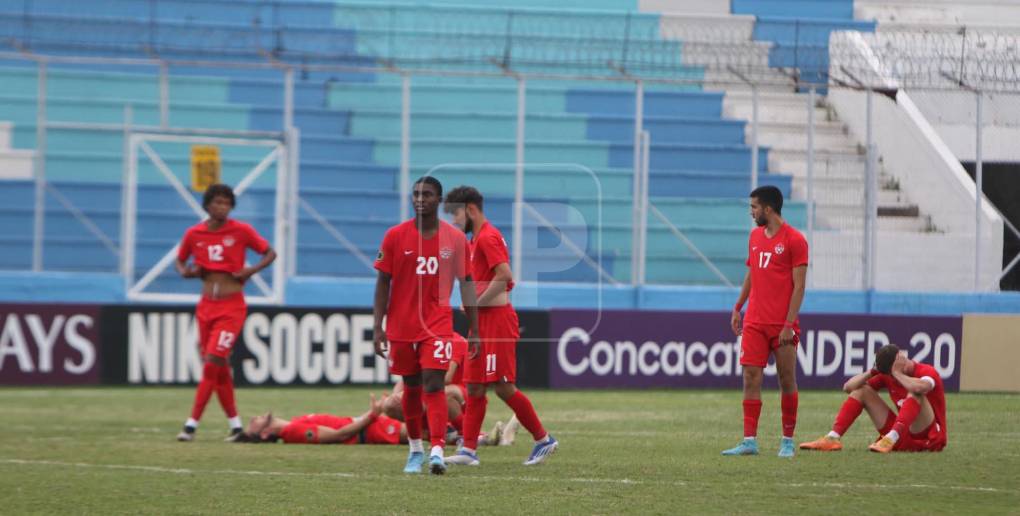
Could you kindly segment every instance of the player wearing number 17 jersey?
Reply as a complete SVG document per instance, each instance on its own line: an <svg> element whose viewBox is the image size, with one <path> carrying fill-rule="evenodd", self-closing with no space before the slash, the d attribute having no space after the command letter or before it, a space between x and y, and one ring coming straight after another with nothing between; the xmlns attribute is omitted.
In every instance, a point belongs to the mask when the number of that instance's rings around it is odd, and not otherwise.
<svg viewBox="0 0 1020 516"><path fill-rule="evenodd" d="M741 337L740 363L743 368L743 389L744 439L738 446L724 451L722 455L755 455L759 452L756 437L761 406L761 388L763 373L770 354L774 353L781 392L782 436L779 457L792 457L794 453L793 437L797 415L798 395L796 381L796 350L800 333L798 315L803 300L808 260L808 246L802 234L785 222L781 215L783 200L782 192L774 186L763 186L750 193L751 214L757 226L750 234L747 264L749 268L731 318L732 331ZM749 297L749 303L746 317L741 328L741 309Z"/></svg>
<svg viewBox="0 0 1020 516"><path fill-rule="evenodd" d="M470 330L468 339L472 354L478 351L478 332L475 293L471 283L467 242L464 233L438 218L438 208L442 198L442 184L432 176L420 178L414 185L413 198L416 217L389 229L384 238L374 265L378 272L374 302L374 342L376 353L382 357L388 356L391 373L401 376L405 387L400 398L407 431L410 451L404 472L420 473L424 460L421 414L424 399L431 442L430 471L434 474L444 474L446 469L443 454L448 417L445 390L445 373L452 358L453 322L450 296L455 278L459 282ZM383 329L383 316L387 325Z"/></svg>
<svg viewBox="0 0 1020 516"><path fill-rule="evenodd" d="M222 184L210 185L204 194L203 206L210 217L187 230L179 247L175 265L180 275L186 278L201 278L203 283L202 296L196 308L196 316L199 328L199 351L204 363L191 414L177 438L181 441L191 441L206 405L214 389L228 418L231 429L230 441L240 435L242 425L235 406L233 381L228 360L235 342L243 327L247 309L243 293L244 282L250 277L270 265L277 255L265 239L248 224L227 218L236 203L234 192L229 186ZM249 248L264 256L254 267L245 267L245 252ZM187 265L189 257L194 259L194 264Z"/></svg>
<svg viewBox="0 0 1020 516"><path fill-rule="evenodd" d="M453 215L455 224L473 235L471 243L471 270L477 288L479 325L482 347L481 352L468 357L464 378L469 386L463 425L463 447L448 461L453 464L478 466L480 462L476 454L481 426L485 418L487 403L486 390L490 384L496 394L512 409L521 425L531 432L535 442L532 452L524 464L533 465L543 462L558 446L558 442L544 428L529 398L515 386L516 374L516 347L519 336L519 324L517 314L510 302L509 295L514 285L506 243L498 229L488 222L483 210L483 197L477 189L467 186L460 186L450 191L446 198L445 210Z"/></svg>

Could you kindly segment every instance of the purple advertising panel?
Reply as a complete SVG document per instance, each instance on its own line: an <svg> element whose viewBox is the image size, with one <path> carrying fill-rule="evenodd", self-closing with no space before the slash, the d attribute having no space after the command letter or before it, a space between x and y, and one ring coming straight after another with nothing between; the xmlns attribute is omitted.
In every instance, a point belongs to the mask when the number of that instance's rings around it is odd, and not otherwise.
<svg viewBox="0 0 1020 516"><path fill-rule="evenodd" d="M741 387L740 340L730 330L730 313L719 312L590 311L552 310L550 316L550 388L635 388L658 387L703 388L737 388ZM807 314L801 317L801 342L798 348L798 386L804 388L839 389L849 377L871 368L875 350L887 343L897 344L911 358L934 366L942 376L947 390L959 391L962 324L961 317L939 317ZM771 362L766 371L766 386L776 386L775 367Z"/></svg>
<svg viewBox="0 0 1020 516"><path fill-rule="evenodd" d="M99 306L63 305L0 304L0 385L67 385L98 384L100 379Z"/></svg>

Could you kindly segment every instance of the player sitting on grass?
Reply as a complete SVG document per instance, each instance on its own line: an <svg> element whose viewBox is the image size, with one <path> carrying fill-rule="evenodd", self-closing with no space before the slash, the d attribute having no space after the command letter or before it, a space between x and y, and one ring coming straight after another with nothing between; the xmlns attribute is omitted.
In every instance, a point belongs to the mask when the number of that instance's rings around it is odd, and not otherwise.
<svg viewBox="0 0 1020 516"><path fill-rule="evenodd" d="M875 358L875 369L855 376L845 383L844 391L850 394L837 415L831 431L826 435L814 441L800 444L801 449L825 451L842 450L841 438L863 410L867 411L880 435L879 439L868 448L872 451L882 453L893 451L941 451L947 443L946 408L943 383L934 367L909 360L895 345L889 344L879 349ZM880 397L877 392L885 388L898 411L889 407Z"/></svg>
<svg viewBox="0 0 1020 516"><path fill-rule="evenodd" d="M236 441L253 443L274 442L281 440L285 443L296 444L386 444L392 445L407 443L406 427L400 422L382 415L382 402L371 395L369 410L357 417L346 417L327 414L310 414L297 417L290 420L274 416L271 412L251 418L248 427Z"/></svg>

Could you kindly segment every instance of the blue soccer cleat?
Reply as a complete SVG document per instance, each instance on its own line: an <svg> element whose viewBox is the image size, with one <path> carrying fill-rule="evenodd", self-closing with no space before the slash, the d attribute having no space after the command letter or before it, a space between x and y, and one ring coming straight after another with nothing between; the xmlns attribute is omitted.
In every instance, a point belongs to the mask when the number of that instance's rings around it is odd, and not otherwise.
<svg viewBox="0 0 1020 516"><path fill-rule="evenodd" d="M535 444L532 451L527 460L522 463L526 466L535 465L542 463L550 455L555 452L558 447L558 441L549 434L547 441Z"/></svg>
<svg viewBox="0 0 1020 516"><path fill-rule="evenodd" d="M461 449L453 455L445 459L446 464L476 466L480 465L480 461L476 453Z"/></svg>
<svg viewBox="0 0 1020 516"><path fill-rule="evenodd" d="M424 453L420 451L410 451L404 470L404 473L411 474L420 474L424 461Z"/></svg>
<svg viewBox="0 0 1020 516"><path fill-rule="evenodd" d="M728 456L757 455L759 454L757 442L755 438L745 438L742 442L735 447L723 451L721 455Z"/></svg>
<svg viewBox="0 0 1020 516"><path fill-rule="evenodd" d="M793 458L795 453L794 448L794 442L792 438L788 437L783 437L781 440L778 457L789 458Z"/></svg>
<svg viewBox="0 0 1020 516"><path fill-rule="evenodd" d="M430 472L434 475L442 475L446 473L447 467L445 463L442 455L431 455L430 460Z"/></svg>

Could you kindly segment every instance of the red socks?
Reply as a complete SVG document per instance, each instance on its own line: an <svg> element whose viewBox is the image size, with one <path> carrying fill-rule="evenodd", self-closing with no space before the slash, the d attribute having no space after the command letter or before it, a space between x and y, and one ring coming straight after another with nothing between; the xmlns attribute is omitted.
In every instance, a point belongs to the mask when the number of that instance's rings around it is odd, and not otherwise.
<svg viewBox="0 0 1020 516"><path fill-rule="evenodd" d="M226 365L219 367L218 381L216 387L217 394L220 404L229 419L238 416L235 399L233 381L230 367Z"/></svg>
<svg viewBox="0 0 1020 516"><path fill-rule="evenodd" d="M913 396L908 396L904 401L901 406L892 429L896 431L901 436L908 435L910 427L919 414L921 407L917 400Z"/></svg>
<svg viewBox="0 0 1020 516"><path fill-rule="evenodd" d="M897 416L895 412L888 411L886 420L883 425L879 430L880 436L883 436L893 429L893 427L897 420Z"/></svg>
<svg viewBox="0 0 1020 516"><path fill-rule="evenodd" d="M422 386L407 386L406 383L402 393L401 402L407 433L409 439L422 439L422 394L423 390Z"/></svg>
<svg viewBox="0 0 1020 516"><path fill-rule="evenodd" d="M197 388L192 410L190 417L196 421L200 420L206 406L219 380L219 368L221 367L210 362L206 362L203 367L202 376Z"/></svg>
<svg viewBox="0 0 1020 516"><path fill-rule="evenodd" d="M789 438L793 437L797 419L798 399L798 392L781 395L781 404L782 420L783 436Z"/></svg>
<svg viewBox="0 0 1020 516"><path fill-rule="evenodd" d="M459 433L463 434L463 427L464 415L463 411L455 417L449 420L450 425Z"/></svg>
<svg viewBox="0 0 1020 516"><path fill-rule="evenodd" d="M427 417L430 434L430 441L432 446L444 447L448 420L448 407L444 390L432 392L426 392L423 396L427 410Z"/></svg>
<svg viewBox="0 0 1020 516"><path fill-rule="evenodd" d="M512 409L523 427L527 429L532 435L535 441L543 439L547 434L542 425L528 397L523 394L519 389L505 402Z"/></svg>
<svg viewBox="0 0 1020 516"><path fill-rule="evenodd" d="M852 397L848 397L841 407L835 419L832 429L832 431L843 436L863 410L863 404L858 400Z"/></svg>
<svg viewBox="0 0 1020 516"><path fill-rule="evenodd" d="M473 450L477 450L480 431L486 414L488 398L484 395L477 397L468 396L464 413L463 436L463 447Z"/></svg>
<svg viewBox="0 0 1020 516"><path fill-rule="evenodd" d="M744 426L744 437L756 437L758 424L762 406L761 400L745 400L743 402Z"/></svg>

